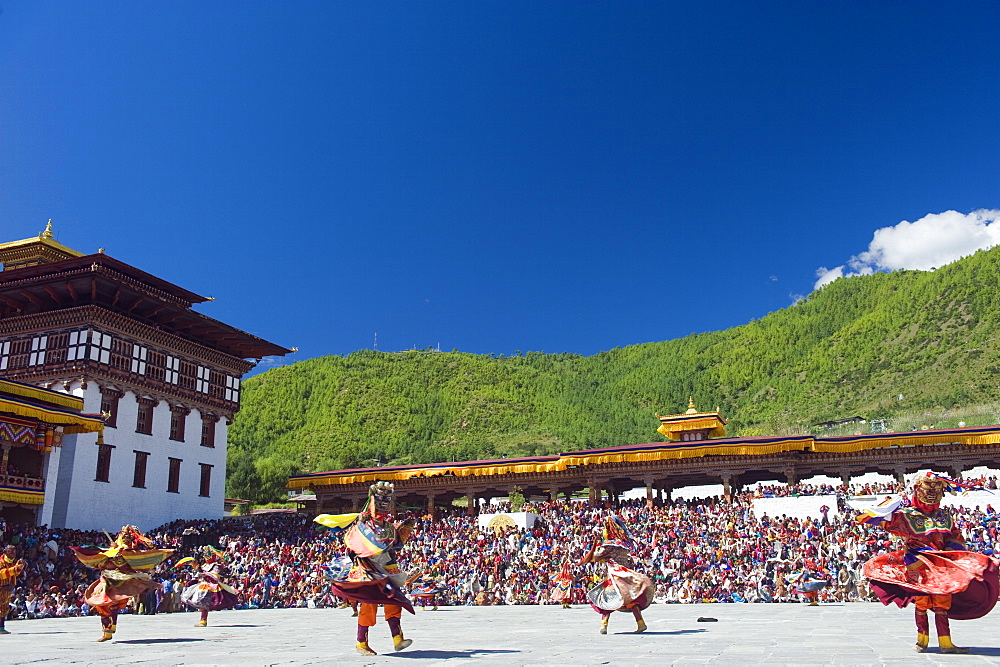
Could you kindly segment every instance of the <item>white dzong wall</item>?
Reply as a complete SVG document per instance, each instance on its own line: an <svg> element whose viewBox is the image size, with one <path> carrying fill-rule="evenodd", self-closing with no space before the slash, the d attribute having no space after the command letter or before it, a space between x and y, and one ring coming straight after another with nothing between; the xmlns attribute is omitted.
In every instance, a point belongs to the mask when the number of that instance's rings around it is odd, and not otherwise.
<svg viewBox="0 0 1000 667"><path fill-rule="evenodd" d="M45 500L38 523L60 528L66 527L85 530L105 530L113 534L124 525L133 524L146 531L178 519L217 519L224 516L225 477L227 428L224 418L217 423L213 448L201 445L201 415L196 408L187 416L183 442L169 439L171 410L164 400L153 409L152 436L136 432L138 405L134 392L127 391L119 401L115 428L106 427L103 440L112 447L108 482L97 481L98 449L96 434L65 435L61 447L52 449L47 463ZM100 413L102 396L96 384L90 382L85 389L78 384L71 385L68 392L85 400L84 413ZM133 485L135 478L136 451L148 452L144 485L138 488ZM168 491L169 458L181 460L177 492ZM213 466L208 497L200 496L202 468L201 463Z"/></svg>

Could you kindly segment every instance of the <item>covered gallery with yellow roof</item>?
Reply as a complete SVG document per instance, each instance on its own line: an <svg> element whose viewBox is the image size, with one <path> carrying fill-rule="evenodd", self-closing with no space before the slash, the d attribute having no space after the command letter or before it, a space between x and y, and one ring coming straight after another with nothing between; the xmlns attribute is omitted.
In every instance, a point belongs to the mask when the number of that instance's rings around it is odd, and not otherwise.
<svg viewBox="0 0 1000 667"><path fill-rule="evenodd" d="M525 497L560 498L588 491L590 500L614 499L626 491L644 487L649 502L669 496L671 491L687 486L721 484L727 495L747 484L763 481L795 482L816 475L834 476L846 483L854 476L872 472L898 476L931 467L954 476L979 465L994 465L1000 456L1000 425L824 437L807 434L769 437L728 438L725 431L726 421L718 411L700 412L690 398L686 412L657 417L665 441L565 452L546 456L338 470L291 476L287 487L300 493L309 490L317 497L309 511L328 512L357 508L367 495L368 486L375 481L393 481L399 501L407 505L426 507L428 513L463 496L472 512L483 499L506 497L517 488Z"/></svg>

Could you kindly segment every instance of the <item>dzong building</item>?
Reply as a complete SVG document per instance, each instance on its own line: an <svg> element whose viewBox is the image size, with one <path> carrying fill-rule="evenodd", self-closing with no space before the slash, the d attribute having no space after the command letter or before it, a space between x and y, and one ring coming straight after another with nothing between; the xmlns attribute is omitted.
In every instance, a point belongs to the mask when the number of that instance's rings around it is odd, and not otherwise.
<svg viewBox="0 0 1000 667"><path fill-rule="evenodd" d="M0 517L26 518L51 527L115 531L127 522L146 530L176 519L220 518L224 515L227 430L239 406L242 377L264 356L282 356L292 351L194 311L191 306L210 300L103 253L84 254L61 245L53 236L50 223L38 237L0 244L0 376L23 386L49 390L34 396L25 390L10 403L59 404L52 392L83 401L71 407L82 415L73 426L45 422L41 412L35 421L42 433L50 433L48 447L35 448L30 456L17 448L28 445L12 441L3 421L33 423L28 407L19 415L6 414L0 404L0 443L5 457L0 461L0 487L12 489L10 498L27 502L0 502ZM33 495L18 494L17 479L6 475L3 464L12 452L30 472ZM103 414L103 429L94 428L86 415Z"/></svg>

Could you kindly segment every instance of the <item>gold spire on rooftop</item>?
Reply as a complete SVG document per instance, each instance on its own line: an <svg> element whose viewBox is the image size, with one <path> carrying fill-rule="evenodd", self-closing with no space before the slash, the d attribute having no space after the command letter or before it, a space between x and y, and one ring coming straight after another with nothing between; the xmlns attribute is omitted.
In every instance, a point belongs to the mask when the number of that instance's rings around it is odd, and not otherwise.
<svg viewBox="0 0 1000 667"><path fill-rule="evenodd" d="M721 417L718 406L714 412L698 412L692 397L689 397L688 409L683 413L671 415L656 415L662 425L656 430L671 441L693 441L724 437L726 420Z"/></svg>
<svg viewBox="0 0 1000 667"><path fill-rule="evenodd" d="M83 253L71 249L56 241L52 229L52 220L48 219L45 230L36 237L5 243L0 243L0 264L3 264L3 270L11 270L83 256Z"/></svg>

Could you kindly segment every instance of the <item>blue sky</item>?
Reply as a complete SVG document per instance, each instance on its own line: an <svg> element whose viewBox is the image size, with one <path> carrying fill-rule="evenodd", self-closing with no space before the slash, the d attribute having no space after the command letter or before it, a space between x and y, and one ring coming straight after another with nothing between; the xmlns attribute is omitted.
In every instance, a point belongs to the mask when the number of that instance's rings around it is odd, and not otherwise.
<svg viewBox="0 0 1000 667"><path fill-rule="evenodd" d="M476 353L571 352L582 354L735 326L784 307L835 276L896 268L929 268L999 241L1000 61L995 51L1000 2L855 2L255 2L70 2L7 0L0 3L0 241L35 236L52 217L58 240L85 253L103 246L110 255L215 299L200 311L299 351L294 360L373 347L389 350L434 346Z"/></svg>

